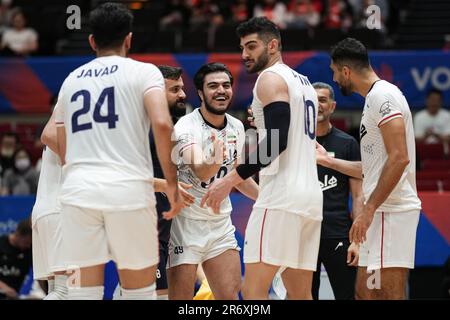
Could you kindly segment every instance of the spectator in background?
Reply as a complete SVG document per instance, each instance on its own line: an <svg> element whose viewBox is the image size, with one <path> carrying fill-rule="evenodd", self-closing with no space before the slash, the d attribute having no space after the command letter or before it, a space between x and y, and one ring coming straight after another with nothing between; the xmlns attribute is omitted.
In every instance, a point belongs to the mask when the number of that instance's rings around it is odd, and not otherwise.
<svg viewBox="0 0 450 320"><path fill-rule="evenodd" d="M4 32L1 43L0 48L2 51L2 55L23 56L27 56L34 52L38 49L38 34L34 29L26 27L27 23L24 13L18 9L12 14L11 21L11 28L9 28Z"/></svg>
<svg viewBox="0 0 450 320"><path fill-rule="evenodd" d="M287 23L288 18L286 5L282 2L278 2L275 0L263 0L262 3L255 5L253 15L255 17L266 17L277 25L281 29L286 29Z"/></svg>
<svg viewBox="0 0 450 320"><path fill-rule="evenodd" d="M10 24L11 16L12 15L11 4L12 0L0 0L0 35L3 33Z"/></svg>
<svg viewBox="0 0 450 320"><path fill-rule="evenodd" d="M237 24L242 22L250 18L249 13L248 1L246 0L235 0L235 1L232 6L232 21Z"/></svg>
<svg viewBox="0 0 450 320"><path fill-rule="evenodd" d="M443 106L443 95L441 91L434 88L428 91L425 103L426 107L424 110L417 112L414 118L414 126L416 142L419 143L448 143L450 140L450 112L442 108Z"/></svg>
<svg viewBox="0 0 450 320"><path fill-rule="evenodd" d="M19 291L23 284L25 277L28 273L32 264L32 255L31 251L32 239L31 219L27 219L19 222L19 223L14 233L0 237L0 300L9 299L17 299L19 296Z"/></svg>
<svg viewBox="0 0 450 320"><path fill-rule="evenodd" d="M224 18L218 4L211 0L196 0L192 9L192 14L190 22L192 30L200 30L208 27L209 26L214 26L216 27L222 25L224 22Z"/></svg>
<svg viewBox="0 0 450 320"><path fill-rule="evenodd" d="M289 17L288 28L301 29L309 28L313 28L317 26L320 22L320 13L322 5L320 1L304 0L291 0L287 10L289 10L288 15Z"/></svg>
<svg viewBox="0 0 450 320"><path fill-rule="evenodd" d="M37 171L32 167L31 159L29 154L27 150L23 148L19 148L14 155L14 164L13 168L6 170L3 177L1 191L1 195L27 195L36 194L39 175Z"/></svg>
<svg viewBox="0 0 450 320"><path fill-rule="evenodd" d="M163 30L183 28L187 28L189 26L189 22L191 14L192 14L191 9L185 0L170 0L166 5L164 11L163 16L160 22L160 29Z"/></svg>
<svg viewBox="0 0 450 320"><path fill-rule="evenodd" d="M18 137L15 133L5 133L2 137L0 147L0 177L2 177L7 169L13 168L14 164L14 154L19 144Z"/></svg>
<svg viewBox="0 0 450 320"><path fill-rule="evenodd" d="M353 22L353 15L352 8L347 1L343 0L327 0L326 5L324 16L324 24L325 28L330 29L348 29L352 26Z"/></svg>

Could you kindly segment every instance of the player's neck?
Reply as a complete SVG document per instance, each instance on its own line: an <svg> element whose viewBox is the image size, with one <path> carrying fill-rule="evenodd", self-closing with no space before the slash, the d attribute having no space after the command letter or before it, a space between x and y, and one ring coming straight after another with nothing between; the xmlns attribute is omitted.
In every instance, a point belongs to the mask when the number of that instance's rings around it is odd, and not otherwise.
<svg viewBox="0 0 450 320"><path fill-rule="evenodd" d="M123 47L119 49L109 49L97 50L97 55L98 59L99 57L118 56L125 57L127 56L127 52L126 51Z"/></svg>
<svg viewBox="0 0 450 320"><path fill-rule="evenodd" d="M360 74L358 80L356 85L355 83L355 91L359 94L365 98L373 86L374 83L380 79L372 69L370 68L369 70Z"/></svg>
<svg viewBox="0 0 450 320"><path fill-rule="evenodd" d="M210 112L203 107L201 107L200 110L200 112L202 116L207 123L213 127L218 129L219 128L223 128L225 123L225 115L217 115Z"/></svg>
<svg viewBox="0 0 450 320"><path fill-rule="evenodd" d="M276 55L275 55L269 59L269 61L265 68L259 72L257 73L259 74L266 69L267 69L274 65L278 63L283 63L281 52Z"/></svg>
<svg viewBox="0 0 450 320"><path fill-rule="evenodd" d="M320 137L326 135L331 131L332 127L331 123L328 121L324 121L322 122L318 122L317 125L316 136Z"/></svg>

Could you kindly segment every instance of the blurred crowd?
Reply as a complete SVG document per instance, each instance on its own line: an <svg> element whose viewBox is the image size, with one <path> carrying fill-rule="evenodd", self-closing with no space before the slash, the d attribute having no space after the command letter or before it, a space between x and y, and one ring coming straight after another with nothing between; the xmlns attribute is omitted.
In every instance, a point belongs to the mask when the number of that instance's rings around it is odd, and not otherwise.
<svg viewBox="0 0 450 320"><path fill-rule="evenodd" d="M379 7L381 33L388 33L390 29L394 30L405 4L408 0L393 1L389 0L168 0L164 1L148 0L142 0L132 1L123 1L135 12L135 28L150 30L186 30L191 31L202 30L224 26L234 26L243 21L255 16L266 16L278 25L280 29L339 29L345 31L350 29L367 28L367 19L374 14L373 4ZM0 0L0 56L27 56L34 53L47 54L47 47L52 47L53 52L57 42L66 37L68 31L65 25L67 2L50 0L42 2L19 0ZM80 5L82 14L104 0L75 0L70 3ZM49 17L43 20L42 16Z"/></svg>

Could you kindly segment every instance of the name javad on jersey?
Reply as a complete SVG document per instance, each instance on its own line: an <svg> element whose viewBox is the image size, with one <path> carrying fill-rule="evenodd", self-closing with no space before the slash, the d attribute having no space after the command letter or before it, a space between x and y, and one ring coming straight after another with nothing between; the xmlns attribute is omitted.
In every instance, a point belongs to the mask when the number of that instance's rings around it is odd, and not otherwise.
<svg viewBox="0 0 450 320"><path fill-rule="evenodd" d="M84 77L96 77L108 75L112 74L118 70L118 66L116 65L112 65L114 66L108 66L103 68L95 69L86 69L88 70L82 69L80 74L76 77L79 78Z"/></svg>

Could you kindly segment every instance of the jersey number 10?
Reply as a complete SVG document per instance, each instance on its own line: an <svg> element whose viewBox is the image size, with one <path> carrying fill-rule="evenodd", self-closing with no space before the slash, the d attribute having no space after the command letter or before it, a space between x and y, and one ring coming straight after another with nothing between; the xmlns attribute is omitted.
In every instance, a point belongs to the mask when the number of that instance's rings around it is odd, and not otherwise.
<svg viewBox="0 0 450 320"><path fill-rule="evenodd" d="M302 98L304 99L305 121L304 130L306 135L308 135L310 139L314 140L316 136L316 119L315 106L312 100L305 100L305 97Z"/></svg>
<svg viewBox="0 0 450 320"><path fill-rule="evenodd" d="M93 118L94 122L101 123L108 123L108 128L112 129L116 128L116 123L119 117L115 112L115 106L114 87L108 87L103 90L100 95L95 105L93 114ZM75 92L71 99L71 102L76 102L81 96L82 100L82 108L73 113L71 120L72 126L72 133L80 131L92 129L92 122L88 122L80 124L79 121L79 117L83 115L88 113L91 109L91 95L89 91L85 90L82 90ZM105 101L107 99L107 115L101 115L101 109Z"/></svg>

